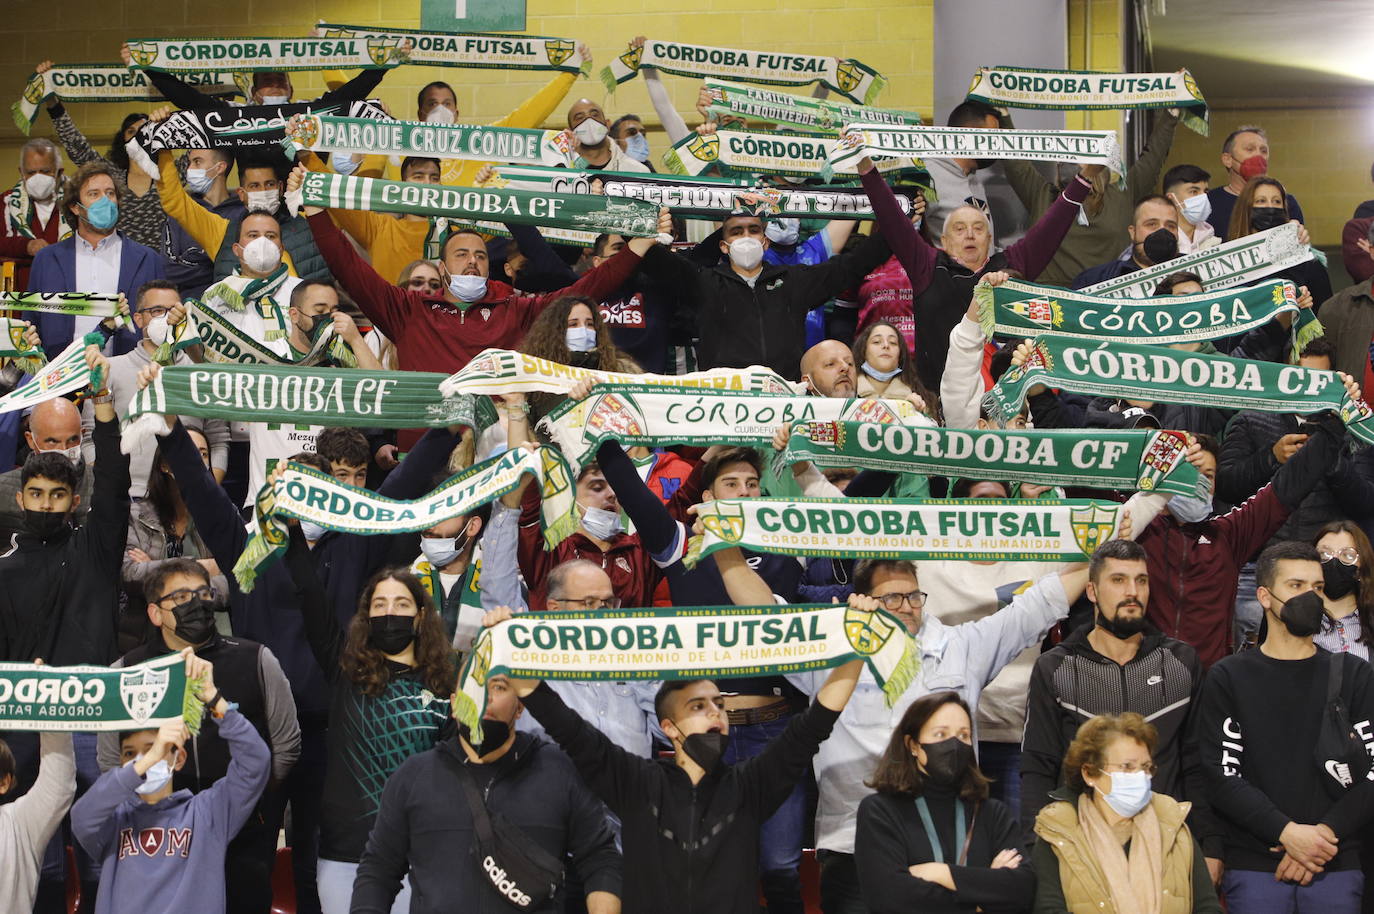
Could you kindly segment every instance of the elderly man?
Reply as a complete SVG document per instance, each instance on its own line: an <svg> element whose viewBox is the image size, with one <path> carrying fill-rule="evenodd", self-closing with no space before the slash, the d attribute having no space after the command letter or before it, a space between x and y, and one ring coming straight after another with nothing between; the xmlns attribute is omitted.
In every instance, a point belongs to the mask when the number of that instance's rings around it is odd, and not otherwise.
<svg viewBox="0 0 1374 914"><path fill-rule="evenodd" d="M568 128L573 134L579 159L576 166L587 169L626 172L649 172L649 168L642 162L631 157L610 134L609 122L601 106L585 98L580 98L570 106L567 117Z"/></svg>
<svg viewBox="0 0 1374 914"><path fill-rule="evenodd" d="M1268 173L1270 147L1266 133L1262 127L1248 125L1237 128L1224 139L1220 160L1226 170L1227 183L1210 189L1207 194L1212 208L1208 221L1219 237L1226 238L1235 202L1249 180ZM1288 217L1304 222L1304 216L1296 198L1289 194L1287 198Z"/></svg>
<svg viewBox="0 0 1374 914"><path fill-rule="evenodd" d="M19 159L19 182L0 198L0 260L16 262L15 288L26 288L32 259L41 249L58 241L67 231L57 205L63 176L63 160L58 147L48 138L32 138L21 147Z"/></svg>

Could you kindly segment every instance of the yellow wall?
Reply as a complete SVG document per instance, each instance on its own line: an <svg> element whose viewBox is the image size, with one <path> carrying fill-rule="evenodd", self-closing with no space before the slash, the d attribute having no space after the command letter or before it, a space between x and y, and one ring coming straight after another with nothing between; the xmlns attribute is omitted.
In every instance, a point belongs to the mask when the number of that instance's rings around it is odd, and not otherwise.
<svg viewBox="0 0 1374 914"><path fill-rule="evenodd" d="M587 41L599 70L637 34L709 45L854 57L880 70L890 81L878 104L918 110L928 115L933 106L932 0L588 0L528 0L527 32ZM117 61L121 41L128 37L303 35L317 21L418 28L418 2L387 0L4 0L0 26L8 52L0 62L0 82L16 99L35 65L45 58L71 63ZM376 96L388 102L399 117L413 116L415 92L427 82L439 78L456 86L462 121L479 122L498 118L546 82L550 74L416 67L402 67L388 74ZM599 80L581 80L569 99L582 95L604 101L609 116L632 112L652 123L658 123L641 81L627 82L609 99ZM101 150L131 105L83 104L71 106L72 117ZM0 122L0 186L7 185L24 138L5 117ZM694 124L697 81L665 76L677 109ZM311 97L322 89L316 73L293 76L298 96ZM51 135L50 120L41 113L33 135ZM666 136L650 135L655 157L667 148ZM400 6L417 11L411 16L397 16ZM558 112L560 128L566 104Z"/></svg>
<svg viewBox="0 0 1374 914"><path fill-rule="evenodd" d="M1067 46L1068 68L1120 72L1124 67L1123 15L1122 0L1067 0ZM1082 112L1068 111L1065 118L1065 129L1121 130L1124 124L1121 112L1105 111Z"/></svg>
<svg viewBox="0 0 1374 914"><path fill-rule="evenodd" d="M1264 128L1270 140L1270 174L1281 181L1300 202L1313 243L1324 247L1339 246L1342 227L1360 202L1374 197L1374 189L1370 185L1370 169L1374 146L1374 107L1317 108L1296 106L1282 109L1211 110L1210 115L1210 136L1203 137L1183 128L1178 131L1168 165L1192 163L1212 173L1214 186L1225 183L1226 175L1220 161L1221 145L1227 135L1239 126L1256 125Z"/></svg>

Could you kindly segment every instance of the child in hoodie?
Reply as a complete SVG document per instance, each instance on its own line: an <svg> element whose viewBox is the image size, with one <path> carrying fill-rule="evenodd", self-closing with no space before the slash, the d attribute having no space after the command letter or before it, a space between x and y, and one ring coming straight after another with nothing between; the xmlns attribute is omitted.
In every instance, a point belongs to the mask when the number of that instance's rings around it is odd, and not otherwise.
<svg viewBox="0 0 1374 914"><path fill-rule="evenodd" d="M183 745L189 733L180 718L156 730L148 729L124 733L121 738L122 766L107 771L71 809L72 831L89 854L103 862L95 914L135 910L192 910L209 914L224 914L226 899L224 866L225 848L251 814L270 774L270 751L251 724L219 692L212 680L212 664L187 651L187 677L205 676L199 695L231 748L232 757L225 777L196 795L188 790L172 791L172 774L187 761Z"/></svg>

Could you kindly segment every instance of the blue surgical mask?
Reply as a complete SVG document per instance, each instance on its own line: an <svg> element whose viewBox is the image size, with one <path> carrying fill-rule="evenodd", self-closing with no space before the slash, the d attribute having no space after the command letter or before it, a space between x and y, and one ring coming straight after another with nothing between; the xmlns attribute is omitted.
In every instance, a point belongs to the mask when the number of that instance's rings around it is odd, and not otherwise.
<svg viewBox="0 0 1374 914"><path fill-rule="evenodd" d="M300 526L303 534L309 542L315 542L321 539L326 532L326 528L317 523L305 520L300 520Z"/></svg>
<svg viewBox="0 0 1374 914"><path fill-rule="evenodd" d="M609 541L624 530L619 513L593 507L584 507L584 514L581 520L582 526L594 537L603 541Z"/></svg>
<svg viewBox="0 0 1374 914"><path fill-rule="evenodd" d="M895 377L902 372L902 368L899 366L889 371L880 371L873 367L865 360L862 365L862 371L871 378L881 381L888 381Z"/></svg>
<svg viewBox="0 0 1374 914"><path fill-rule="evenodd" d="M650 151L649 144L646 136L641 133L630 137L626 142L626 154L631 158L642 163L646 163L649 157Z"/></svg>
<svg viewBox="0 0 1374 914"><path fill-rule="evenodd" d="M169 783L173 776L173 770L166 759L162 759L151 766L145 774L143 783L135 788L137 794L145 796L157 793Z"/></svg>
<svg viewBox="0 0 1374 914"><path fill-rule="evenodd" d="M114 227L119 215L118 206L114 199L103 195L100 199L86 207L86 221L94 228L100 231L108 230Z"/></svg>
<svg viewBox="0 0 1374 914"><path fill-rule="evenodd" d="M1186 199L1182 201L1182 210L1185 217L1190 223L1197 225L1208 220L1211 214L1212 208L1209 198L1205 192Z"/></svg>
<svg viewBox="0 0 1374 914"><path fill-rule="evenodd" d="M1197 523L1205 520L1212 515L1213 505L1211 499L1203 499L1182 495L1175 495L1168 501L1167 506L1170 512L1179 523Z"/></svg>
<svg viewBox="0 0 1374 914"><path fill-rule="evenodd" d="M460 556L467 543L466 537L460 542L458 537L439 538L435 537L422 537L420 541L421 550L433 569L441 569L447 566Z"/></svg>
<svg viewBox="0 0 1374 914"><path fill-rule="evenodd" d="M452 275L449 284L449 291L462 302L469 303L481 300L486 295L487 287L487 278L481 275Z"/></svg>
<svg viewBox="0 0 1374 914"><path fill-rule="evenodd" d="M778 218L769 220L765 227L765 235L772 243L785 246L796 244L799 240L800 222L799 218Z"/></svg>
<svg viewBox="0 0 1374 914"><path fill-rule="evenodd" d="M362 164L362 157L341 154L332 157L330 163L334 171L338 174L346 176L353 174Z"/></svg>
<svg viewBox="0 0 1374 914"><path fill-rule="evenodd" d="M202 195L210 189L215 179L209 175L207 169L188 168L186 178L187 187L194 194Z"/></svg>
<svg viewBox="0 0 1374 914"><path fill-rule="evenodd" d="M1133 772L1109 772L1113 788L1104 797L1109 806L1120 815L1129 818L1133 817L1144 809L1149 804L1152 792L1152 780L1150 774L1142 770Z"/></svg>
<svg viewBox="0 0 1374 914"><path fill-rule="evenodd" d="M570 352L589 352L596 349L596 330L592 327L568 327L566 331L566 345Z"/></svg>

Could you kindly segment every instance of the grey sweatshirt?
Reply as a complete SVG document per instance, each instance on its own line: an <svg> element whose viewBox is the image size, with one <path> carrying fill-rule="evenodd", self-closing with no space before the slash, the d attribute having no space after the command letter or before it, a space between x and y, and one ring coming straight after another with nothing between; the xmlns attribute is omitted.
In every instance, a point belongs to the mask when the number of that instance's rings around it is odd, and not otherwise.
<svg viewBox="0 0 1374 914"><path fill-rule="evenodd" d="M40 736L40 767L35 783L25 795L11 803L0 807L0 874L0 911L29 911L33 906L41 864L46 846L72 802L76 788L72 734L44 732Z"/></svg>

